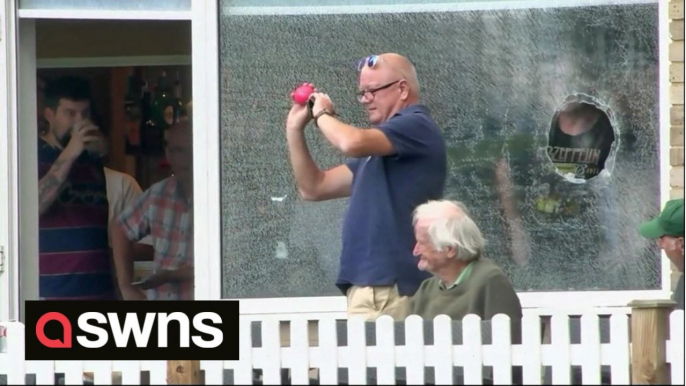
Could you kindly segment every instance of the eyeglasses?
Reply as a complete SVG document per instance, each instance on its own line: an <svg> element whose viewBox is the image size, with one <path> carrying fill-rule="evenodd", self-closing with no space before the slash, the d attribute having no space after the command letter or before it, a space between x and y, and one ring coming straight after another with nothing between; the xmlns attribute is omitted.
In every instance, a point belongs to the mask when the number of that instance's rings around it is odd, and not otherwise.
<svg viewBox="0 0 686 386"><path fill-rule="evenodd" d="M369 90L363 90L356 92L358 101L362 102L366 99L370 102L374 100L375 94L377 92L381 90L386 89L400 82L402 80L397 80L382 86Z"/></svg>

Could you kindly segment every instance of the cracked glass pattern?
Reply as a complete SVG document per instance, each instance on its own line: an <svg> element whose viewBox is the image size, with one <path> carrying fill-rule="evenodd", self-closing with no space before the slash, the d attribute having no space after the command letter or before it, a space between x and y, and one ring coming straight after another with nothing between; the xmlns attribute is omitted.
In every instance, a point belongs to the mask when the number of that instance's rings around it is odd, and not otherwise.
<svg viewBox="0 0 686 386"><path fill-rule="evenodd" d="M632 290L660 288L660 254L654 244L636 233L640 222L658 213L660 203L658 116L658 14L657 3L553 8L443 12L279 15L231 14L232 1L220 1L221 161L223 296L233 298L341 295L334 283L339 265L341 223L348 200L308 203L298 197L286 147L285 120L290 107L289 94L293 87L308 80L332 97L342 121L361 127L367 126L366 116L356 100L356 60L372 53L397 52L408 56L417 66L423 102L430 108L448 143L449 172L445 197L464 202L487 239L486 256L496 261L508 273L517 291ZM546 150L555 112L569 97L588 97L606 110L615 134L603 173L587 180L566 178L558 172ZM306 128L308 144L316 163L324 170L344 161L313 126Z"/></svg>

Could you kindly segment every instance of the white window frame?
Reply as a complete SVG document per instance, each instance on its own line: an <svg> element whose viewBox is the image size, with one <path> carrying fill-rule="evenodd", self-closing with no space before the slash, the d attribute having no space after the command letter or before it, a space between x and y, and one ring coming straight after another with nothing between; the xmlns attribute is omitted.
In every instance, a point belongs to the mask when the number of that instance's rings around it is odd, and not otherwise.
<svg viewBox="0 0 686 386"><path fill-rule="evenodd" d="M37 298L38 224L37 207L23 204L37 201L37 174L35 79L37 65L35 53L35 18L147 20L192 20L193 105L194 117L194 130L195 250L196 300L221 300L221 184L219 80L219 9L217 1L193 0L191 11L155 12L123 11L19 10L19 48L8 46L13 40L4 38L0 45L3 53L19 52L18 64L0 60L0 74L8 78L1 80L0 99L9 102L0 104L0 123L9 122L7 133L0 127L0 152L7 146L8 164L0 167L0 177L9 174L9 179L0 182L0 189L8 185L9 197L0 194L0 207L9 200L8 211L0 213L0 243L10 243L5 252L11 270L10 280L0 278L0 302L3 298L2 289L10 287L11 306L0 309L15 319L20 309L18 300ZM268 12L283 14L435 11L576 6L599 4L622 4L655 3L647 0L602 0L552 1L539 0L519 2L485 2L421 5L311 7L254 7L232 8L230 12L243 14ZM623 307L633 299L660 299L670 296L670 263L663 254L662 265L662 289L643 291L553 292L519 293L523 306L529 308ZM320 297L240 299L240 313L284 318L297 314L315 317L326 315L345 317L346 300L343 296ZM662 204L669 199L669 155L668 42L667 0L659 0L660 98L660 183ZM35 255L35 264L21 265L22 292L19 293L19 248L24 258ZM17 90L27 90L18 96L21 103L16 103ZM5 13L7 20L12 20L12 13ZM2 224L8 224L8 231L3 231ZM3 0L11 5L16 0Z"/></svg>
<svg viewBox="0 0 686 386"><path fill-rule="evenodd" d="M668 47L667 0L554 0L479 2L444 4L433 4L329 6L259 7L237 7L220 10L216 1L194 0L193 5L193 62L203 66L193 66L194 124L195 129L194 138L194 184L196 204L195 213L195 299L217 300L222 298L221 287L222 270L220 181L221 157L219 146L221 139L219 116L219 34L218 23L220 11L235 15L279 14L283 15L318 14L424 12L563 7L573 7L593 5L659 3L659 104L660 178L661 200L663 204L669 199L669 150ZM670 297L670 262L663 253L661 262L662 274L662 288L657 290L629 291L519 292L523 308L572 311L587 307L625 307L630 301L638 299L664 299ZM241 314L287 319L294 315L305 315L315 318L325 315L345 317L346 299L342 296L317 297L239 299Z"/></svg>
<svg viewBox="0 0 686 386"><path fill-rule="evenodd" d="M15 0L0 0L0 177L0 245L3 253L0 257L0 321L17 319L19 315L19 308L18 295L19 291L18 240L18 233L11 231L18 225L17 206L18 191L14 182L17 178L15 165L16 155L17 100L16 25Z"/></svg>
<svg viewBox="0 0 686 386"><path fill-rule="evenodd" d="M137 64L146 65L168 64L169 60L180 63L188 63L189 58L181 56L167 57L92 58L80 59L61 58L38 61L36 55L36 36L35 25L36 19L85 19L108 20L191 20L191 11L126 11L38 9L24 10L20 9L16 11L18 26L18 42L15 50L16 64L13 74L8 73L8 82L14 82L16 93L0 91L0 99L18 95L19 104L10 105L9 113L15 116L9 127L10 167L9 191L14 192L9 206L12 213L10 217L9 232L4 232L0 237L7 233L14 242L10 256L13 268L10 281L14 287L9 294L12 306L9 318L23 320L23 303L27 300L38 299L38 207L34 203L38 203L37 182L37 137L36 72L37 68L46 66L67 67L100 65L116 66ZM0 301L3 300L4 283L0 280ZM0 231L5 214L0 212ZM0 141L4 138L4 132L0 128ZM15 4L17 0L3 0ZM23 259L18 259L20 250ZM0 164L0 174L4 172ZM0 321L5 316L0 314ZM1 194L0 199L5 200Z"/></svg>

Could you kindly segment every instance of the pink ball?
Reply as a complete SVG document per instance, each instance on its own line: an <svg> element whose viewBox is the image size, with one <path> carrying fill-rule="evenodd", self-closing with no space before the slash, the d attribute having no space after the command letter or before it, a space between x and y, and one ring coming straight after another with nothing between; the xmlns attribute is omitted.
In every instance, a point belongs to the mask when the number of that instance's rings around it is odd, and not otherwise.
<svg viewBox="0 0 686 386"><path fill-rule="evenodd" d="M314 87L308 84L303 84L296 88L292 94L292 98L294 102L300 105L306 105L308 100L310 96L314 91Z"/></svg>

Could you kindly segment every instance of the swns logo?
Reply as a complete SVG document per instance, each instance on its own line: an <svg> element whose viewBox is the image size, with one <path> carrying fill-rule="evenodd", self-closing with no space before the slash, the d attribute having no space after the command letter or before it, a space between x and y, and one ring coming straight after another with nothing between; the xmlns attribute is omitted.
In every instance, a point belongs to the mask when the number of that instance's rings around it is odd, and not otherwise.
<svg viewBox="0 0 686 386"><path fill-rule="evenodd" d="M137 302L111 301L26 301L26 360L239 360L239 307L237 301L141 301Z"/></svg>

